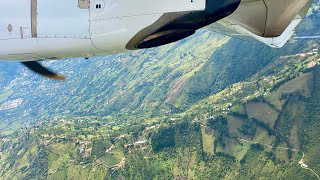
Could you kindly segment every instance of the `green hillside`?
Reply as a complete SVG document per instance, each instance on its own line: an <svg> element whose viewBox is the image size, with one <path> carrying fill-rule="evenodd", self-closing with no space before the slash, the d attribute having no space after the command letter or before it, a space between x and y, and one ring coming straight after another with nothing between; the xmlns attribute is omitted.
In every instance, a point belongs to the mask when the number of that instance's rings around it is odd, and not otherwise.
<svg viewBox="0 0 320 180"><path fill-rule="evenodd" d="M319 107L320 97L320 58L319 54L320 42L316 40L302 40L293 44L289 42L283 49L273 49L259 43L247 42L200 30L192 37L167 46L106 57L96 57L88 59L72 59L43 63L51 68L66 75L68 80L60 82L45 79L34 74L21 66L0 64L9 70L0 74L1 81L0 100L0 179L317 179L315 174L320 174L320 141L319 137L320 121ZM320 16L316 3L298 33L317 34L319 27L318 22L311 21ZM310 53L305 56L300 53Z"/></svg>
<svg viewBox="0 0 320 180"><path fill-rule="evenodd" d="M2 93L4 97L11 99L23 98L25 100L20 110L30 109L26 115L28 117L38 117L44 114L49 115L59 115L64 114L71 115L84 116L88 115L103 116L111 115L115 116L122 115L126 113L148 116L159 114L164 111L174 110L179 110L173 105L176 101L186 81L202 67L208 60L211 54L222 45L228 42L228 38L217 35L207 32L199 32L194 37L175 44L149 50L141 51L106 57L98 57L87 60L80 59L52 62L48 64L52 68L66 75L68 78L66 82L53 82L36 76L25 70L23 70L13 83L6 86ZM15 92L9 97L4 96L9 90ZM17 84L24 84L24 86L17 86Z"/></svg>

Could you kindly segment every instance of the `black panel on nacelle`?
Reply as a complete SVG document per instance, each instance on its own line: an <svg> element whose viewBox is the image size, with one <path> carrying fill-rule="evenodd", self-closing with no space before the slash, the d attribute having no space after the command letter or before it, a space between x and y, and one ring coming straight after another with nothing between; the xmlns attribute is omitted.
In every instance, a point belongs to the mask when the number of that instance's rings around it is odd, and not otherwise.
<svg viewBox="0 0 320 180"><path fill-rule="evenodd" d="M171 43L185 38L193 34L197 30L215 22L226 17L234 12L238 7L241 1L242 0L206 0L206 7L204 11L179 12L167 13L162 16L158 21L142 30L131 39L125 47L130 50L150 48L159 46Z"/></svg>

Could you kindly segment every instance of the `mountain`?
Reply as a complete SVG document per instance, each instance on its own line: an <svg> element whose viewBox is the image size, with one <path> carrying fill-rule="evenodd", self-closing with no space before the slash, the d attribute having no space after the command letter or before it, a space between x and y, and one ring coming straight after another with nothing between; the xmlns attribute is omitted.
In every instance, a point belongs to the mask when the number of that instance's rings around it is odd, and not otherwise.
<svg viewBox="0 0 320 180"><path fill-rule="evenodd" d="M51 81L38 76L17 64L0 64L5 70L0 75L3 79L0 94L0 179L6 179L190 179L316 179L315 173L320 173L318 128L320 128L319 114L320 70L319 48L320 44L317 40L301 40L294 43L289 43L282 49L273 49L257 43L247 42L200 30L196 35L183 41L154 49L131 52L113 56L45 62L45 65L68 76L65 82ZM316 3L298 34L318 33L319 25L312 20L319 16Z"/></svg>
<svg viewBox="0 0 320 180"><path fill-rule="evenodd" d="M19 110L29 110L24 116L37 118L43 114L52 116L61 115L86 116L86 115L105 116L111 115L117 117L125 114L150 117L164 115L169 112L177 113L185 111L195 103L220 91L232 84L245 80L271 62L275 57L297 53L305 47L298 44L291 44L281 50L275 50L263 45L240 41L207 32L200 32L194 37L168 46L107 57L98 57L87 60L80 59L51 62L47 65L67 75L68 79L64 82L54 82L34 75L25 69L20 69L20 73L14 81L3 88L1 102L22 98L24 102L16 112L20 116ZM21 83L25 86L16 86Z"/></svg>
<svg viewBox="0 0 320 180"><path fill-rule="evenodd" d="M164 47L112 56L106 57L96 57L88 60L78 59L53 62L49 62L47 65L64 74L69 78L64 82L54 82L34 75L24 69L21 70L14 82L6 86L2 93L5 94L9 91L15 92L10 96L4 96L0 101L23 98L24 102L20 109L31 109L26 116L30 116L37 117L42 114L56 115L61 114L68 114L82 116L87 115L90 111L90 115L105 116L113 114L115 117L119 114L130 113L158 114L160 110L165 109L174 102L181 89L180 88L191 75L203 66L212 52L222 45L228 42L228 38L207 32L199 32L195 37L170 45ZM22 83L25 86L15 86Z"/></svg>

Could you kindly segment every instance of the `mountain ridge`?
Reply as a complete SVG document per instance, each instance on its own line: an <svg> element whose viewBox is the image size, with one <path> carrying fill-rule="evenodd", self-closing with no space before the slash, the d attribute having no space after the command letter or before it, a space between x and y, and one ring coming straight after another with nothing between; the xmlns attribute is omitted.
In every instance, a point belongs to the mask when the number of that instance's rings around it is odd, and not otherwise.
<svg viewBox="0 0 320 180"><path fill-rule="evenodd" d="M194 37L163 47L106 57L97 57L86 60L76 59L61 61L45 62L45 65L65 74L70 78L64 82L50 81L37 76L23 68L18 68L18 74L4 76L13 78L4 83L4 87L0 92L0 107L7 103L14 105L13 100L22 100L21 104L14 108L0 110L0 178L33 179L62 179L72 177L78 179L86 178L91 179L257 179L261 178L284 179L312 179L317 177L299 164L301 160L316 172L320 172L318 131L320 124L318 111L320 62L319 51L320 44L317 40L299 41L294 44L288 44L282 49L273 50L263 45L236 40L212 33L200 31ZM318 32L318 23L310 24L311 14L304 22L308 32ZM312 15L319 16L318 11L314 11Z"/></svg>

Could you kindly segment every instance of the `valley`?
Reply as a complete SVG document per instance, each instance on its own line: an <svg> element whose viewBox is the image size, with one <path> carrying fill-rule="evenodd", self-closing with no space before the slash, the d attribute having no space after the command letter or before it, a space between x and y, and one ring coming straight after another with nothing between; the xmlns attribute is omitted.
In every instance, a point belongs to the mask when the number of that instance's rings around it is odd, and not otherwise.
<svg viewBox="0 0 320 180"><path fill-rule="evenodd" d="M318 40L300 40L281 49L273 49L257 43L243 41L204 31L199 31L192 37L167 46L106 57L96 57L85 60L77 59L45 62L45 65L65 74L68 79L64 82L50 81L34 74L19 66L9 64L10 70L0 74L1 83L0 98L0 179L319 179L320 169L320 139L318 138L320 126L320 59L319 52L320 44ZM320 15L316 3L300 31L317 35L319 25L310 21Z"/></svg>

